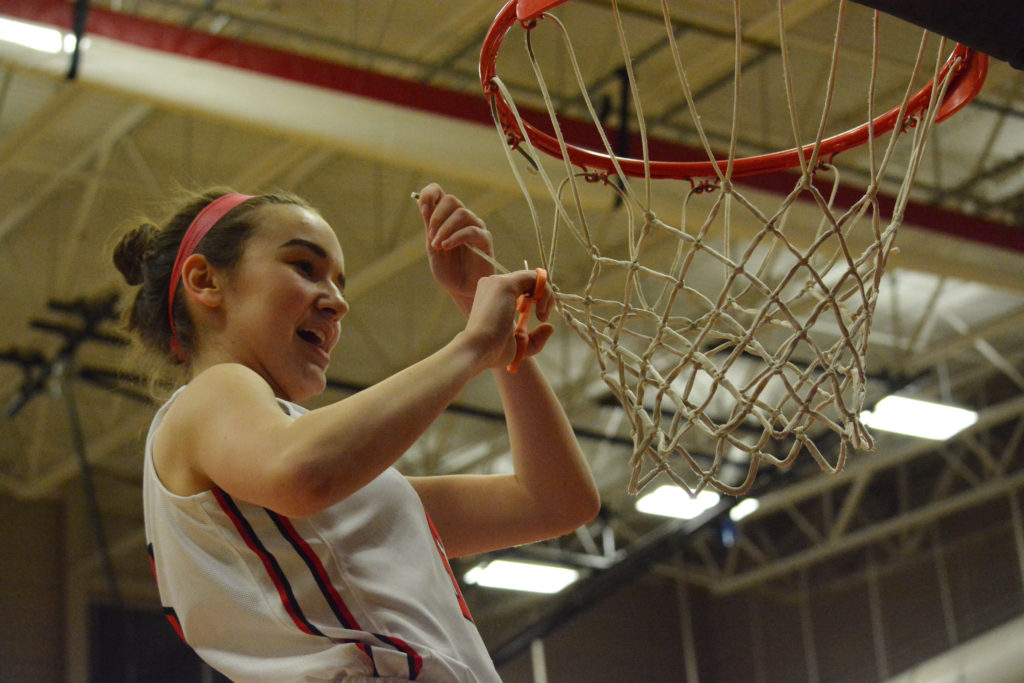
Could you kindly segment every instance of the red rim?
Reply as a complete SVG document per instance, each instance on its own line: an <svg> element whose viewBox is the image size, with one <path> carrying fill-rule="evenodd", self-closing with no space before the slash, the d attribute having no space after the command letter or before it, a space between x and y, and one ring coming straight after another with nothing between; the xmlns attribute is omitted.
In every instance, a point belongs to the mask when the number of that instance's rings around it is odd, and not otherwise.
<svg viewBox="0 0 1024 683"><path fill-rule="evenodd" d="M526 23L517 16L518 0L510 0L496 17L484 41L480 59L480 78L485 95L496 111L510 145L517 146L524 138L511 108L491 81L496 75L496 59L504 38L516 23ZM939 79L943 79L951 68L955 70L936 119L942 121L966 106L981 90L987 73L988 56L958 44L940 71ZM769 154L734 159L732 178L769 173L800 166L800 154L809 159L816 148L813 144ZM727 160L696 162L652 161L650 165L650 177L683 179L716 177L715 165L724 173L728 164ZM823 140L818 151L818 159L827 159L836 154L865 143L868 139L870 126L865 124ZM567 143L567 154L572 163L585 169L601 171L616 175L617 171L609 155ZM562 158L562 150L555 138L524 121L525 133L535 147L556 158ZM927 107L934 85L933 80L911 96L904 114L904 122L913 119ZM875 136L883 135L896 127L901 108L897 107L875 118L873 125ZM628 176L644 177L646 173L643 159L617 158L621 171ZM560 4L566 0L546 1L529 5L536 8L523 13L528 17L536 17L544 8Z"/></svg>

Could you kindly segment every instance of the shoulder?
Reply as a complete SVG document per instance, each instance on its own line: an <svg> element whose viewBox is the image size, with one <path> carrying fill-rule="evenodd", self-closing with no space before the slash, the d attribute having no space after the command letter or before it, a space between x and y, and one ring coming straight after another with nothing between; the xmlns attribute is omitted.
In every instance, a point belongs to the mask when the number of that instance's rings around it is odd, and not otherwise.
<svg viewBox="0 0 1024 683"><path fill-rule="evenodd" d="M184 389L180 398L188 402L193 402L221 398L227 395L237 395L239 391L244 395L251 395L261 398L274 398L273 389L257 372L246 366L238 363L222 363L207 368L194 377Z"/></svg>
<svg viewBox="0 0 1024 683"><path fill-rule="evenodd" d="M154 436L153 449L153 460L160 477L171 491L180 495L188 495L210 488L210 483L199 463L199 455L212 444L222 440L222 435L237 431L240 425L257 423L263 415L283 415L272 389L258 373L241 364L221 364L206 369L191 380L174 399Z"/></svg>
<svg viewBox="0 0 1024 683"><path fill-rule="evenodd" d="M237 430L247 424L251 426L271 416L285 417L271 386L257 372L241 364L225 363L207 368L193 378L180 394L165 417L165 426L180 432L177 436L184 437L184 444L189 442L188 436L203 438L211 433L226 429Z"/></svg>

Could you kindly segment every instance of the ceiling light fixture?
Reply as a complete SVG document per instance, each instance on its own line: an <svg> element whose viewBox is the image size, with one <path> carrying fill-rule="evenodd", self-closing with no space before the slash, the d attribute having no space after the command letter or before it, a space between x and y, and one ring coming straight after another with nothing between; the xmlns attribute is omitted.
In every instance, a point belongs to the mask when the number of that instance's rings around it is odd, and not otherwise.
<svg viewBox="0 0 1024 683"><path fill-rule="evenodd" d="M20 45L32 49L53 54L66 51L69 44L72 50L74 49L74 35L69 35L70 41L59 30L15 20L0 18L0 40Z"/></svg>
<svg viewBox="0 0 1024 683"><path fill-rule="evenodd" d="M745 498L739 502L730 509L729 516L732 521L737 522L755 512L759 507L759 501L755 498Z"/></svg>
<svg viewBox="0 0 1024 683"><path fill-rule="evenodd" d="M571 568L560 566L508 560L494 560L474 567L463 576L467 583L488 587L549 594L558 592L579 579L580 572Z"/></svg>
<svg viewBox="0 0 1024 683"><path fill-rule="evenodd" d="M720 500L720 495L712 491L703 490L694 497L676 485L667 484L661 486L648 494L638 499L635 504L638 511L649 514L687 519L693 519L705 511L715 506Z"/></svg>
<svg viewBox="0 0 1024 683"><path fill-rule="evenodd" d="M898 396L890 395L878 402L873 411L866 411L861 414L861 419L868 427L932 440L945 440L975 423L978 417L976 412L956 407Z"/></svg>

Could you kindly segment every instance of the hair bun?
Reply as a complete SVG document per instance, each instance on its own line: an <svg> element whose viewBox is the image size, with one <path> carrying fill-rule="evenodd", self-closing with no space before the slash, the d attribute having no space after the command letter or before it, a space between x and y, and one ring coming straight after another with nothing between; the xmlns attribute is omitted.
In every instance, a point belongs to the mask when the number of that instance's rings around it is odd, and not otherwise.
<svg viewBox="0 0 1024 683"><path fill-rule="evenodd" d="M125 235L116 246L113 253L113 261L115 266L122 274L129 285L138 285L142 283L144 278L143 264L154 238L158 232L158 228L150 223L144 223Z"/></svg>

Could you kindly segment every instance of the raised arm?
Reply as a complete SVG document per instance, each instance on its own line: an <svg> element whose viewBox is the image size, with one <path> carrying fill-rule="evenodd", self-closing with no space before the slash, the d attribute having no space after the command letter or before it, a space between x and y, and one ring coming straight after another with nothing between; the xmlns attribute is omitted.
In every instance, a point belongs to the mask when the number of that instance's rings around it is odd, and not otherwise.
<svg viewBox="0 0 1024 683"><path fill-rule="evenodd" d="M158 433L153 453L161 477L175 493L188 494L218 486L237 498L295 517L308 516L352 494L394 463L443 411L470 379L485 369L509 362L514 351L513 326L516 297L533 289L535 276L529 271L481 279L467 325L451 342L422 361L349 398L313 411L294 420L283 414L267 381L253 369L234 363L215 365L196 376L171 407Z"/></svg>
<svg viewBox="0 0 1024 683"><path fill-rule="evenodd" d="M560 536L593 519L601 507L597 489L564 410L536 363L528 357L514 375L500 366L492 366L506 416L514 474L488 476L458 475L410 479L430 514L450 556L456 557ZM485 289L477 288L478 277L494 270L490 262L464 246L469 243L490 256L492 239L483 222L435 184L420 192L420 205L426 224L428 251L434 276L463 313L473 314ZM551 325L541 325L531 333L527 356L538 354L552 332ZM546 321L552 309L552 293L548 287L538 301L536 317Z"/></svg>

